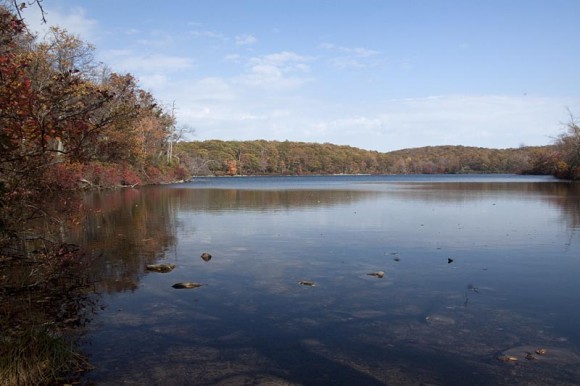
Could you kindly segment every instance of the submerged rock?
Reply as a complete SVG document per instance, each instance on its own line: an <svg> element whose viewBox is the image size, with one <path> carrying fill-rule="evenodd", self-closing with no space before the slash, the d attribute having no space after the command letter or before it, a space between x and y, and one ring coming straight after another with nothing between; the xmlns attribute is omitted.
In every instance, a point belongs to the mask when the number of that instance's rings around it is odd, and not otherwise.
<svg viewBox="0 0 580 386"><path fill-rule="evenodd" d="M383 271L376 271L378 272L369 273L366 275L375 277L379 278L383 278L385 274L385 272Z"/></svg>
<svg viewBox="0 0 580 386"><path fill-rule="evenodd" d="M467 289L476 293L479 293L479 288L478 288L472 284L468 284L467 287Z"/></svg>
<svg viewBox="0 0 580 386"><path fill-rule="evenodd" d="M203 284L191 282L183 282L181 283L177 283L172 286L173 288L178 289L190 289L197 288L203 286Z"/></svg>
<svg viewBox="0 0 580 386"><path fill-rule="evenodd" d="M387 313L383 311L371 310L360 310L351 313L352 317L362 319L369 319L376 318L384 316Z"/></svg>
<svg viewBox="0 0 580 386"><path fill-rule="evenodd" d="M513 356L507 355L501 355L497 357L497 360L503 362L514 362L518 361L518 358Z"/></svg>
<svg viewBox="0 0 580 386"><path fill-rule="evenodd" d="M527 345L529 346L519 346L508 349L501 353L500 356L508 356L535 362L548 364L549 363L557 365L560 364L564 365L565 364L569 365L574 364L580 364L580 356L570 350L563 348L550 347L549 349L545 348L539 348L536 346Z"/></svg>
<svg viewBox="0 0 580 386"><path fill-rule="evenodd" d="M299 283L298 284L306 286L313 286L317 285L312 281L302 280L297 282Z"/></svg>
<svg viewBox="0 0 580 386"><path fill-rule="evenodd" d="M427 323L431 325L442 326L448 326L453 325L455 324L455 320L453 318L446 316L438 314L434 314L427 316L425 319Z"/></svg>
<svg viewBox="0 0 580 386"><path fill-rule="evenodd" d="M203 254L202 252L201 259L204 260L206 262L210 261L212 257L212 255L206 252L204 252Z"/></svg>
<svg viewBox="0 0 580 386"><path fill-rule="evenodd" d="M535 349L535 353L539 355L545 355L547 354L547 350L544 348L540 348L536 350Z"/></svg>
<svg viewBox="0 0 580 386"><path fill-rule="evenodd" d="M151 264L146 266L146 269L149 271L159 272L164 273L172 271L175 267L175 264Z"/></svg>

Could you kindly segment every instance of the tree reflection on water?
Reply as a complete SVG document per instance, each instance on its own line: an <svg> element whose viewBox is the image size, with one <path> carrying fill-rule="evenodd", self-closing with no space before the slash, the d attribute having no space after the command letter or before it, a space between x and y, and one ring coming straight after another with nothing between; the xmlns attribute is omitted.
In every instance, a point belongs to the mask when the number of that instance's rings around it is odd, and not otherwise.
<svg viewBox="0 0 580 386"><path fill-rule="evenodd" d="M560 214L568 232L578 229L578 186L558 183L437 183L361 184L349 187L282 189L239 188L233 183L217 187L166 186L88 195L85 201L85 215L75 236L95 259L91 274L102 291L123 294L107 298L111 307L102 318L102 326L91 331L94 342L91 350L99 367L90 378L106 384L122 380L137 382L160 381L178 384L188 378L200 383L241 382L327 383L340 380L370 384L438 381L445 378L448 384L460 384L469 368L480 373L478 384L498 383L505 376L517 383L532 379L569 383L580 374L570 366L579 358L550 331L538 332L542 325L552 323L550 315L520 308L544 304L559 293L544 286L550 279L538 278L535 269L553 263L535 258L527 243L548 252L554 227L543 229L542 217ZM523 359L507 377L505 365L494 358L504 349L530 343L548 346L566 346L567 363L551 367L533 366ZM170 284L199 278L207 286L177 293ZM162 262L176 263L176 269L167 274L145 272L145 265ZM215 256L207 264L198 257L207 250ZM315 288L296 285L299 280L315 280ZM383 269L386 275L379 280L366 274ZM530 281L543 290L525 290ZM561 307L566 308L570 298L563 294ZM467 212L477 217L462 220L459 216ZM571 264L554 255L553 262ZM115 369L123 362L123 374Z"/></svg>
<svg viewBox="0 0 580 386"><path fill-rule="evenodd" d="M68 198L68 205L77 208L67 221L58 224L54 259L36 256L16 265L3 260L1 270L3 307L0 315L5 342L25 344L42 336L64 336L65 331L77 336L91 321L101 305L115 304L108 295L125 294L127 303L105 311L120 327L106 326L106 341L85 347L97 361L96 379L108 383L106 373L117 374L97 352L98 346L108 340L132 343L115 349L117 359L126 360L135 354L134 344L140 345L142 354L126 370L131 374L169 371L184 361L201 365L195 375L200 382L236 381L304 381L332 382L317 369L332 369L346 380L364 380L366 384L426 379L412 373L410 364L417 360L438 362L446 375L457 372L456 382L461 382L461 371L478 363L477 348L493 359L494 351L506 344L517 345L522 336L533 336L535 322L488 302L494 296L482 283L481 270L444 299L459 306L451 309L437 307L445 290L431 287L443 268L462 269L466 257L436 250L444 263L434 273L425 269L434 263L411 256L413 249L397 250L394 262L388 249L379 253L395 267L378 266L372 254L388 246L368 244L403 237L410 232L430 243L429 235L420 232L434 224L440 232L454 231L439 217L425 217L425 208L466 208L478 205L534 200L547 204L560 214L572 238L580 225L580 190L577 185L558 183L412 183L382 184L373 183L331 187L285 188L236 187L236 183L217 187L197 186L162 186L87 193L78 202ZM170 286L177 280L189 281L191 274L206 276L208 286L175 295ZM165 262L178 263L172 274L146 272L146 265ZM374 290L396 295L370 307ZM475 234L458 228L452 236L462 232L466 248L475 244ZM69 372L88 364L73 350ZM199 258L209 244L217 250L212 260L206 263ZM350 270L373 281L363 291ZM29 352L27 361L49 366L37 353ZM316 288L297 286L297 281L316 279ZM385 269L384 279L369 278L367 273ZM413 230L412 223L420 218L424 224ZM483 366L491 371L498 366L494 361ZM121 325L134 326L130 337ZM98 336L99 328L94 327L88 338ZM488 374L480 380L497 381L496 377ZM4 346L3 360L13 353ZM486 209L485 217L502 213ZM513 238L512 245L520 245L523 238ZM47 346L62 347L46 338ZM437 245L450 241L438 236ZM437 369L423 370L436 377ZM505 326L519 326L517 332ZM444 339L435 339L434 330ZM98 294L106 295L100 304ZM309 257L296 255L308 251ZM415 264L413 272L404 270ZM43 277L42 284L32 278ZM306 278L305 267L312 269ZM406 280L413 286L401 286ZM491 322L481 324L482 317Z"/></svg>

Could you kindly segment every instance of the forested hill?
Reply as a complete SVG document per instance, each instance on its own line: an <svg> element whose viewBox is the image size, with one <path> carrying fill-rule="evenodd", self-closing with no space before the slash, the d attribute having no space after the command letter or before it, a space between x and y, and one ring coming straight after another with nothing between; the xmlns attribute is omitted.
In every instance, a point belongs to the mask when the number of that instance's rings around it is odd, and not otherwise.
<svg viewBox="0 0 580 386"><path fill-rule="evenodd" d="M457 146L433 146L401 150L385 153L360 149L348 146L299 142L258 140L254 141L231 141L209 140L178 143L178 147L181 163L188 166L192 175L267 175L271 174L294 175L317 174L393 174L416 173L522 173L530 170L532 160L537 158L537 154L545 152L548 147L525 147L510 149L497 149Z"/></svg>

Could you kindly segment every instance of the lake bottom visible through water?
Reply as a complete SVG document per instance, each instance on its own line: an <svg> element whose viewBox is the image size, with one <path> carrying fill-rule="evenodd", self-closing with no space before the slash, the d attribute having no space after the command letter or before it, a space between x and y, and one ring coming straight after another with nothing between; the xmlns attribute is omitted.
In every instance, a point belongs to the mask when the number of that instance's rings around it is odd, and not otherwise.
<svg viewBox="0 0 580 386"><path fill-rule="evenodd" d="M510 176L446 177L345 176L335 177L207 178L186 184L90 195L86 197L87 217L76 237L95 254L94 275L99 279L103 310L97 314L84 339L84 349L95 368L83 380L101 385L131 384L164 385L207 384L489 385L580 384L580 335L577 330L580 263L580 191L577 186L546 179ZM176 268L166 273L147 271L147 264L174 264ZM174 289L172 284L192 281L203 285L192 289ZM212 254L208 261L200 257L204 252Z"/></svg>

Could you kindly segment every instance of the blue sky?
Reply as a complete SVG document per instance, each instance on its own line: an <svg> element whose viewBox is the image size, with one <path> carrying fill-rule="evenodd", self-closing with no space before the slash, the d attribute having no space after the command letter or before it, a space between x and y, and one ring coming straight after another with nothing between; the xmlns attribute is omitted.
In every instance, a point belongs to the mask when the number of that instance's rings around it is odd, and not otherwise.
<svg viewBox="0 0 580 386"><path fill-rule="evenodd" d="M179 126L191 129L190 139L252 140L257 139L326 142L382 151L432 145L462 145L500 148L549 144L562 130L569 117L567 109L580 116L580 22L580 0L395 1L391 0L202 0L163 2L159 1L107 0L92 1L44 0L48 23L58 25L94 44L98 58L119 73L129 72L138 78L141 86L169 107L174 102ZM30 8L24 13L28 23L41 31L37 9Z"/></svg>

